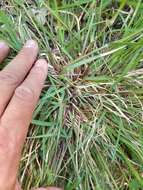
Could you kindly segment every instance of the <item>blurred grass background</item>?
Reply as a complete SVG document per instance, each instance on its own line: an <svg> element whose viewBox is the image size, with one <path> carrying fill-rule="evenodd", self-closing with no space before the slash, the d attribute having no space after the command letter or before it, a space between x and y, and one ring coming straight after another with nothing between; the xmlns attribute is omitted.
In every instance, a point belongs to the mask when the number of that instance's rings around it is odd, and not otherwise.
<svg viewBox="0 0 143 190"><path fill-rule="evenodd" d="M40 48L40 57L45 57L49 62L49 73L39 102L35 111L23 153L21 164L19 177L24 190L29 190L32 186L37 187L43 185L55 185L63 187L66 190L143 190L143 78L143 0L32 0L1 0L0 4L1 8L0 13L0 38L8 42L12 49L11 55L4 64L7 64L9 60L15 56L26 40L31 38L38 41Z"/></svg>

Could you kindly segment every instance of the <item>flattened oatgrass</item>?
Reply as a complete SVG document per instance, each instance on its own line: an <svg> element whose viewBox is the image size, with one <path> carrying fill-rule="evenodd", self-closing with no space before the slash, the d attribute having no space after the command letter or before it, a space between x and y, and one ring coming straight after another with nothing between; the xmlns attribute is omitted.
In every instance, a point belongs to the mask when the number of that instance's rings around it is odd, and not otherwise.
<svg viewBox="0 0 143 190"><path fill-rule="evenodd" d="M31 38L38 41L40 48L40 56L45 57L49 63L49 73L39 102L35 111L23 153L20 169L20 179L24 189L28 190L33 186L37 187L41 185L54 185L65 187L65 190L138 190L143 189L143 76L143 1L139 0L52 0L1 0L0 21L0 38L7 41L13 50L9 58L13 58L27 39ZM5 64L10 60L8 59Z"/></svg>

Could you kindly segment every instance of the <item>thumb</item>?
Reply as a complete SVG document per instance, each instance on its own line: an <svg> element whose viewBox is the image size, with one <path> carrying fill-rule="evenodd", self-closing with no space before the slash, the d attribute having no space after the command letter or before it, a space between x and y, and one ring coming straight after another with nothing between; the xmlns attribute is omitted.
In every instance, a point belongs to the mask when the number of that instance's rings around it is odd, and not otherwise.
<svg viewBox="0 0 143 190"><path fill-rule="evenodd" d="M51 187L47 187L49 188L44 188L32 189L35 190L63 190L61 188ZM21 188L18 182L16 185L16 189L14 190L21 190Z"/></svg>

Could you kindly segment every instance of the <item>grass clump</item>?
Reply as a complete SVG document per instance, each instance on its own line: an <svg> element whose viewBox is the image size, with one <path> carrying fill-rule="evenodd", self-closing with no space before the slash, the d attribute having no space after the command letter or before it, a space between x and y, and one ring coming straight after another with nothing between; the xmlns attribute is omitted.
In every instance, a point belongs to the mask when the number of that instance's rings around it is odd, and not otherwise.
<svg viewBox="0 0 143 190"><path fill-rule="evenodd" d="M105 0L55 0L51 1L45 0L26 0L6 0L1 1L0 22L0 38L4 39L10 44L14 51L13 55L20 49L22 45L27 39L32 38L38 41L40 48L40 56L46 57L50 63L49 68L49 73L39 102L34 114L24 151L21 163L20 178L24 189L29 189L34 186L37 187L41 185L57 185L69 190L139 190L143 188L143 98L143 30L143 2L134 0L109 1Z"/></svg>

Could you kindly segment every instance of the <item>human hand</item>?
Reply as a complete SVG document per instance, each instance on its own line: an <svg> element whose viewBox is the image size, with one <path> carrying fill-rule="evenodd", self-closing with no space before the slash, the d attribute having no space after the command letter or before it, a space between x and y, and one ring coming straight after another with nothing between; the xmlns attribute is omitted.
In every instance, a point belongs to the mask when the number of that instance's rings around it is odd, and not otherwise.
<svg viewBox="0 0 143 190"><path fill-rule="evenodd" d="M30 123L32 116L34 110L42 89L45 80L47 75L48 66L46 61L42 59L36 61L37 56L38 52L38 46L36 42L30 39L25 45L18 55L0 72L0 190L20 190L21 188L17 181L17 177L20 158L23 145L28 131L28 127ZM0 63L6 57L9 51L9 47L3 42L0 42ZM38 190L58 190L60 189L50 187L52 188L41 188Z"/></svg>

